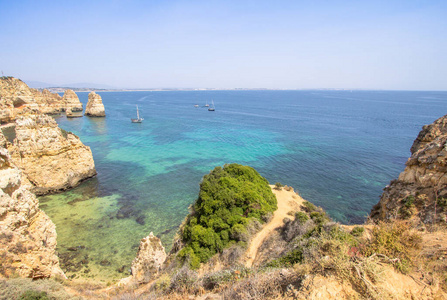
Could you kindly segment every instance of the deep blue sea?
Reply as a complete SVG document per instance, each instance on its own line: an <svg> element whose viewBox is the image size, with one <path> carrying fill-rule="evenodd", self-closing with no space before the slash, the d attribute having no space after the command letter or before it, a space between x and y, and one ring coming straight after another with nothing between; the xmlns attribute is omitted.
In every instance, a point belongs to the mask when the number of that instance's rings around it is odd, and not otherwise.
<svg viewBox="0 0 447 300"><path fill-rule="evenodd" d="M447 92L369 91L332 91L320 90L298 91L175 91L99 92L105 105L106 117L66 119L64 115L56 118L61 128L74 133L92 150L98 175L70 191L40 198L41 206L56 224L58 235L58 250L62 257L75 259L87 256L88 263L79 264L74 276L95 277L108 280L126 276L141 239L153 231L169 249L176 230L188 212L188 208L197 198L201 178L216 166L221 166L227 163L238 163L252 166L271 183L279 182L293 187L306 199L324 208L334 219L343 223L362 223L373 205L377 203L384 187L403 170L413 141L424 124L428 124L447 113ZM136 104L145 120L140 124L131 123L130 118L136 116ZM202 105L214 101L216 112L210 112ZM85 109L88 93L77 93ZM69 251L69 247L77 247L78 251Z"/></svg>

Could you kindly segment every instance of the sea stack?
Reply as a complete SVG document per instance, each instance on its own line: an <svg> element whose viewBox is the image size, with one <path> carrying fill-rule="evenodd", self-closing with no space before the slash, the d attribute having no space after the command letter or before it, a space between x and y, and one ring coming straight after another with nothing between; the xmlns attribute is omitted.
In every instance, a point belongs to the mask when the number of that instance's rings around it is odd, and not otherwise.
<svg viewBox="0 0 447 300"><path fill-rule="evenodd" d="M105 117L105 110L104 105L103 105L101 96L95 93L96 92L91 92L88 97L88 102L86 108L85 115L91 117Z"/></svg>
<svg viewBox="0 0 447 300"><path fill-rule="evenodd" d="M77 95L73 90L69 89L67 89L64 93L63 98L63 102L67 112L69 108L72 112L81 111L83 110L83 106L79 99Z"/></svg>
<svg viewBox="0 0 447 300"><path fill-rule="evenodd" d="M406 163L406 168L399 176L397 180L394 180L385 188L380 200L373 208L370 215L372 219L379 220L402 219L413 219L422 221L425 224L430 224L445 223L447 216L447 115L440 118L433 123L424 127L414 142L411 148L411 156Z"/></svg>

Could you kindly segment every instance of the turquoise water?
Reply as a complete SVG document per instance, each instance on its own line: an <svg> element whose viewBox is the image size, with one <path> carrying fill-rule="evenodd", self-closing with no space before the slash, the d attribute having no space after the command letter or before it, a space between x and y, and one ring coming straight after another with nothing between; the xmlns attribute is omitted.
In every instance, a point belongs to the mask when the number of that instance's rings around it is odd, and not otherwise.
<svg viewBox="0 0 447 300"><path fill-rule="evenodd" d="M153 231L168 248L177 229L197 196L201 177L216 166L234 162L252 166L272 183L279 182L293 186L306 199L325 208L334 219L344 223L360 223L379 199L383 188L403 170L412 143L423 125L432 122L446 113L447 92L361 91L151 91L145 92L99 92L106 109L107 118L84 118L67 119L63 116L56 119L60 127L76 134L92 149L98 176L63 194L40 197L41 206L57 225L58 248L68 275L109 279L126 276L141 239ZM135 104L139 106L140 114L145 120L140 124L132 124L129 119L136 116ZM217 110L210 112L201 105L213 99ZM85 107L88 93L77 93ZM64 261L75 261L77 265L66 265ZM194 103L202 106L195 109Z"/></svg>

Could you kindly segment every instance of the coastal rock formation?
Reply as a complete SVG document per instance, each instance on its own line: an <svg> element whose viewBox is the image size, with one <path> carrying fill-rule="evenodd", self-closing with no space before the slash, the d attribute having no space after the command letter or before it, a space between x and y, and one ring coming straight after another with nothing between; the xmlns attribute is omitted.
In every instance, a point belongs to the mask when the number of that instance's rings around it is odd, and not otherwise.
<svg viewBox="0 0 447 300"><path fill-rule="evenodd" d="M95 93L96 92L91 92L88 97L88 102L86 108L85 114L86 116L95 117L105 117L105 110L104 105L103 105L101 96Z"/></svg>
<svg viewBox="0 0 447 300"><path fill-rule="evenodd" d="M10 123L21 116L38 113L53 114L59 113L65 110L65 106L62 97L45 89L41 93L39 90L30 88L22 80L12 77L0 77L0 123Z"/></svg>
<svg viewBox="0 0 447 300"><path fill-rule="evenodd" d="M133 261L131 266L132 276L135 281L139 283L143 283L148 282L156 276L159 272L167 256L160 240L151 232L147 237L142 239L140 243L139 249L136 257Z"/></svg>
<svg viewBox="0 0 447 300"><path fill-rule="evenodd" d="M35 100L34 95L30 88L22 81L18 79L11 77L0 77L0 123L7 123L11 122L21 115L38 112L39 106Z"/></svg>
<svg viewBox="0 0 447 300"><path fill-rule="evenodd" d="M65 276L59 266L59 262L56 252L56 236L55 225L43 211L39 209L37 197L25 188L21 183L22 174L20 170L13 164L6 148L2 147L7 143L0 130L0 235L1 239L0 248L1 265L0 268L0 277L9 277L15 274L23 277L38 278L45 278L57 275Z"/></svg>
<svg viewBox="0 0 447 300"><path fill-rule="evenodd" d="M74 112L83 110L83 106L78 97L74 91L70 89L69 89L67 90L66 90L63 96L63 100L62 100L65 106L66 111L67 110L69 109Z"/></svg>
<svg viewBox="0 0 447 300"><path fill-rule="evenodd" d="M65 108L62 97L56 93L51 93L49 90L45 89L41 92L36 89L30 89L33 94L35 100L39 107L39 112L46 114L56 114L61 112L65 110Z"/></svg>
<svg viewBox="0 0 447 300"><path fill-rule="evenodd" d="M376 219L383 220L395 218L405 219L418 218L423 222L427 224L446 222L447 212L447 115L440 118L433 123L424 127L414 142L411 148L411 156L407 161L405 170L400 174L397 180L393 180L385 189L378 204L374 206L371 212L371 218Z"/></svg>
<svg viewBox="0 0 447 300"><path fill-rule="evenodd" d="M45 115L31 115L16 120L15 137L14 142L7 146L14 164L20 168L31 185L30 190L39 195L70 188L75 186L83 180L96 174L92 153L89 147L84 145L77 136L72 133L60 129L54 119Z"/></svg>

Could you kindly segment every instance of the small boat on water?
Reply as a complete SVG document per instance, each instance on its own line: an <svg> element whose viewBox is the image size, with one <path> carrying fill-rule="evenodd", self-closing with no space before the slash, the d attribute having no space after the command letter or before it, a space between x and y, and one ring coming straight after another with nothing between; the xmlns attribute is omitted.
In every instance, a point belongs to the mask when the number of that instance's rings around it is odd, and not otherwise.
<svg viewBox="0 0 447 300"><path fill-rule="evenodd" d="M131 122L134 123L140 123L145 119L141 118L140 119L139 113L138 106L136 106L137 110L137 117L136 119L132 118L131 117Z"/></svg>
<svg viewBox="0 0 447 300"><path fill-rule="evenodd" d="M207 99L206 102L205 107L209 107L209 104L207 103Z"/></svg>
<svg viewBox="0 0 447 300"><path fill-rule="evenodd" d="M208 111L215 111L214 103L212 100L212 106L208 108Z"/></svg>
<svg viewBox="0 0 447 300"><path fill-rule="evenodd" d="M200 106L197 104L195 105L193 106L197 108Z"/></svg>

